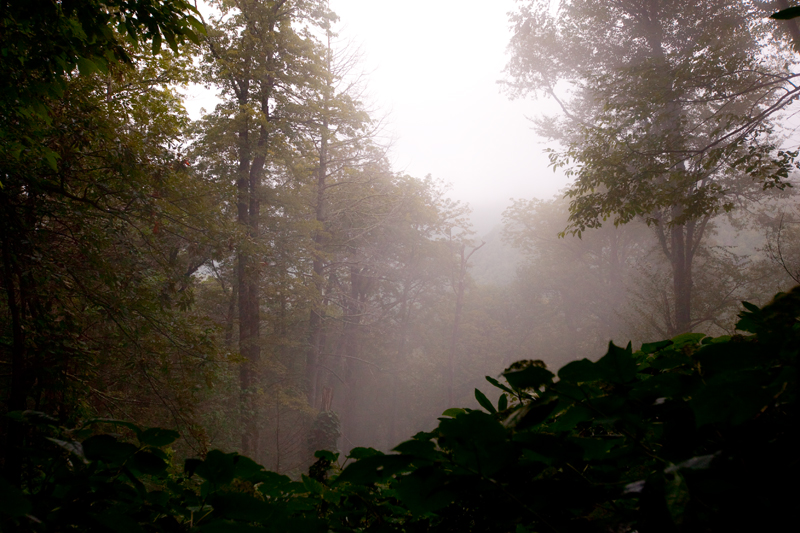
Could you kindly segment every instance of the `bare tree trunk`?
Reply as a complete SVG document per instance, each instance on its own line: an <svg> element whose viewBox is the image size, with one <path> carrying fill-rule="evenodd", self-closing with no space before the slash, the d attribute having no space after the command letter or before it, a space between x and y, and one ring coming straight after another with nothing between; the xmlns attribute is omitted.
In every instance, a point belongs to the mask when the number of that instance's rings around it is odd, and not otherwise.
<svg viewBox="0 0 800 533"><path fill-rule="evenodd" d="M255 457L259 456L258 404L255 394L255 385L258 380L258 366L260 358L260 318L259 273L258 262L251 249L259 239L261 185L268 135L265 125L260 126L256 155L251 152L249 122L246 118L239 131L240 155L237 184L237 222L245 227L247 239L239 248L237 255L237 277L239 324L239 350L244 360L240 368L240 386L242 405L242 438L241 445L242 453ZM269 121L268 97L263 97L262 104L265 120ZM247 104L249 94L245 94L239 97L242 107Z"/></svg>
<svg viewBox="0 0 800 533"><path fill-rule="evenodd" d="M324 228L326 221L328 159L329 125L328 118L329 106L332 90L332 82L329 77L326 82L322 113L322 123L319 153L319 166L317 172L317 190L315 212L315 219L318 225L314 237L314 255L312 265L315 290L315 299L312 303L309 320L309 344L306 359L306 377L307 399L310 406L315 408L318 401L317 395L320 359L322 355L323 344L323 312L324 306L323 301L325 288L324 283L324 272L325 268L323 255L324 241ZM327 34L327 75L330 76L332 55L330 30Z"/></svg>
<svg viewBox="0 0 800 533"><path fill-rule="evenodd" d="M308 403L312 407L316 407L317 401L317 385L322 344L324 282L323 237L326 215L325 211L326 201L327 155L327 120L323 120L323 134L320 143L320 158L317 179L317 195L315 211L315 217L318 227L314 236L313 280L315 288L314 301L312 301L309 319L309 343L306 360L306 382Z"/></svg>

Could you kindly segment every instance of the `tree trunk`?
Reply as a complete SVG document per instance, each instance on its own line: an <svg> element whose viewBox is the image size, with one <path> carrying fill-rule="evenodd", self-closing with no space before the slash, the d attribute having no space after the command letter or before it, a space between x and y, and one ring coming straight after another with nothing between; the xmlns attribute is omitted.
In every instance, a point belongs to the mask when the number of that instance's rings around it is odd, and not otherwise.
<svg viewBox="0 0 800 533"><path fill-rule="evenodd" d="M317 407L317 385L322 345L324 282L324 264L323 255L324 239L323 235L326 218L325 208L326 204L327 152L327 120L323 120L323 135L320 142L320 157L317 178L317 194L315 210L315 219L318 225L314 238L314 255L312 264L315 292L311 307L309 319L308 347L306 361L306 383L308 404L312 407Z"/></svg>
<svg viewBox="0 0 800 533"><path fill-rule="evenodd" d="M355 410L360 382L358 363L360 355L359 333L363 315L366 308L366 301L369 291L369 282L365 274L366 270L364 267L350 266L350 293L344 318L342 337L342 374L344 394L340 416L342 437L352 442L356 439L355 430Z"/></svg>
<svg viewBox="0 0 800 533"><path fill-rule="evenodd" d="M466 275L468 261L475 252L485 245L482 243L465 256L465 246L463 243L460 248L460 261L457 281L454 287L456 295L456 302L448 361L447 374L447 407L453 407L454 397L454 373L455 361L461 317L463 309L464 286Z"/></svg>
<svg viewBox="0 0 800 533"><path fill-rule="evenodd" d="M687 226L681 225L675 225L670 229L672 258L671 264L673 281L674 307L674 334L686 333L691 328L691 264L687 259L687 245L685 231Z"/></svg>
<svg viewBox="0 0 800 533"><path fill-rule="evenodd" d="M12 342L11 381L10 394L7 406L9 412L25 410L28 391L28 386L26 376L24 331L22 324L22 308L21 295L15 282L11 246L7 238L2 238L3 282L5 286L9 311L11 315ZM2 460L4 476L14 485L19 486L21 479L21 461L18 455L23 445L23 428L21 424L4 416L4 436ZM8 232L6 237L12 233Z"/></svg>
<svg viewBox="0 0 800 533"><path fill-rule="evenodd" d="M268 134L264 124L259 128L256 155L251 152L249 119L245 118L239 132L240 153L237 186L237 222L245 227L246 242L240 245L237 255L236 273L237 277L239 321L239 350L244 360L240 368L240 389L242 404L242 453L257 458L259 454L258 405L255 390L258 379L258 366L260 358L260 325L259 268L257 259L251 251L259 236L261 187ZM269 121L268 97L263 95L261 104L265 119ZM242 106L247 105L249 94L242 94L239 99Z"/></svg>
<svg viewBox="0 0 800 533"><path fill-rule="evenodd" d="M401 321L399 333L399 342L395 359L395 363L391 378L390 407L387 426L387 448L390 449L394 447L397 442L397 400L399 384L399 371L402 366L406 356L406 348L411 311L409 303L409 282L403 283L403 290L401 304L401 309L399 314Z"/></svg>

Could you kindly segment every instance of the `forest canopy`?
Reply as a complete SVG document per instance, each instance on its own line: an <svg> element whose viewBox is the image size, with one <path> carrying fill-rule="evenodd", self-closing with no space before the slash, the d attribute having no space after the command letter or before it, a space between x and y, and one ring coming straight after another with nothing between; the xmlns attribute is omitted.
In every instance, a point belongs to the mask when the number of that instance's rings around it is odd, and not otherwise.
<svg viewBox="0 0 800 533"><path fill-rule="evenodd" d="M0 7L0 254L0 527L11 530L164 531L697 531L764 527L786 520L796 493L782 491L784 479L796 475L795 437L800 265L800 215L794 194L798 166L785 115L796 98L799 28L787 2L631 0L608 2L526 0L510 16L509 61L503 84L510 96L551 98L556 114L536 120L538 132L550 141L552 166L565 169L572 182L556 199L513 199L500 226L479 240L470 225L470 208L450 198L446 183L395 171L380 133L384 122L369 109L356 55L336 34L339 19L326 0L211 0L203 9L182 0L11 0ZM214 107L193 118L186 112L185 88L202 84L219 95Z"/></svg>

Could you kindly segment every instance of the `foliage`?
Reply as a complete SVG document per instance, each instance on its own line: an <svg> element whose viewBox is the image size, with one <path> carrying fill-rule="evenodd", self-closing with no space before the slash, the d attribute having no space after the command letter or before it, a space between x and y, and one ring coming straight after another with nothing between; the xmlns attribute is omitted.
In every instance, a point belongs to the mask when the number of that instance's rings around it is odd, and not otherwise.
<svg viewBox="0 0 800 533"><path fill-rule="evenodd" d="M649 223L678 224L731 207L730 196L745 194L748 187L783 187L797 154L778 150L769 123L752 123L754 117L782 101L782 83L790 83L795 56L778 42L766 49L763 44L775 24L765 20L761 7L750 2L731 3L707 0L688 7L679 2L640 3L623 1L597 8L594 3L576 0L563 3L555 16L548 9L548 2L527 2L513 17L516 32L510 45L513 55L508 69L512 94L541 92L556 99L563 109L562 118L541 123L544 132L563 143L564 151L551 153L554 166L566 166L577 181L567 191L572 200L570 229L579 233L610 218L618 225L643 215ZM565 84L574 88L572 97L562 101L555 92ZM744 173L750 176L750 183L733 184ZM659 213L679 205L679 213Z"/></svg>
<svg viewBox="0 0 800 533"><path fill-rule="evenodd" d="M687 6L676 1L653 2L623 1L600 5L584 0L565 0L554 12L547 1L529 0L512 16L515 32L510 45L513 55L508 67L512 96L543 93L557 101L562 114L539 120L539 130L562 145L560 151L551 151L551 164L575 179L565 192L571 201L567 232L581 236L586 230L611 222L618 226L639 218L652 227L672 274L673 311L666 321L670 335L691 331L704 312L693 301L699 280L693 280L697 259L706 244L711 218L763 195L765 190L790 187L789 174L796 170L796 151L781 149L774 121L776 111L791 103L797 56L782 39L765 46L776 30L760 2L707 0Z"/></svg>
<svg viewBox="0 0 800 533"><path fill-rule="evenodd" d="M188 459L182 473L169 466L169 448L177 433L102 420L90 421L81 429L68 431L56 426L53 420L30 412L13 415L38 424L39 436L27 443L26 482L20 490L2 481L2 525L33 532L74 527L90 531L492 531L722 531L770 527L788 522L797 493L784 482L797 476L797 360L800 347L800 290L798 286L761 309L746 303L737 327L752 334L713 338L695 333L643 345L637 352L610 344L607 354L595 363L585 359L567 364L554 375L538 361L520 361L502 373L505 383L486 377L502 391L496 405L477 389L476 398L485 410L447 409L434 431L419 433L387 455L368 448L354 448L347 459L354 461L341 471L334 465L339 455L320 451L310 474L296 481L265 470L246 457L214 450L201 459ZM136 444L105 432L88 436L103 422L114 424L136 438Z"/></svg>
<svg viewBox="0 0 800 533"><path fill-rule="evenodd" d="M157 56L140 47L125 44L136 65L112 64L106 74L64 77L61 96L46 99L46 120L16 121L14 127L31 127L18 140L36 145L0 159L0 231L3 301L0 307L0 360L8 372L1 375L2 411L38 409L65 422L101 413L149 424L170 424L187 429L193 426L192 395L211 379L215 355L220 353L213 325L203 316L192 313L195 274L220 246L219 230L224 226L215 215L219 195L215 184L200 179L179 153L188 118L173 84L191 80L191 58L166 51ZM2 424L0 436L4 467L11 471L17 461L7 453L16 448L14 424Z"/></svg>
<svg viewBox="0 0 800 533"><path fill-rule="evenodd" d="M322 411L316 417L311 426L308 437L308 446L311 454L318 450L329 450L336 451L337 442L341 434L341 425L338 415L333 411Z"/></svg>

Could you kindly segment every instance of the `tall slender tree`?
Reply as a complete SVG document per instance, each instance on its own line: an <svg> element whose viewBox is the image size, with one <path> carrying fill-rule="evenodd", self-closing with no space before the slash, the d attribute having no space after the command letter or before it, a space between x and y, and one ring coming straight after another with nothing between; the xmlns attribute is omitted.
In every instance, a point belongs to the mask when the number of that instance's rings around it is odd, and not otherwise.
<svg viewBox="0 0 800 533"><path fill-rule="evenodd" d="M320 75L324 61L324 51L312 30L331 16L322 0L241 0L233 2L223 0L213 4L221 14L211 20L208 31L207 80L222 87L223 102L218 106L212 121L216 127L217 139L203 141L204 146L216 145L225 152L217 161L224 167L217 170L235 181L236 219L241 229L236 248L235 270L238 305L238 345L242 360L240 376L242 415L242 452L259 457L258 405L256 395L259 384L259 363L261 356L260 284L265 248L260 248L262 228L262 209L269 196L269 173L289 161L300 140L300 124L304 117L303 106L320 87Z"/></svg>

